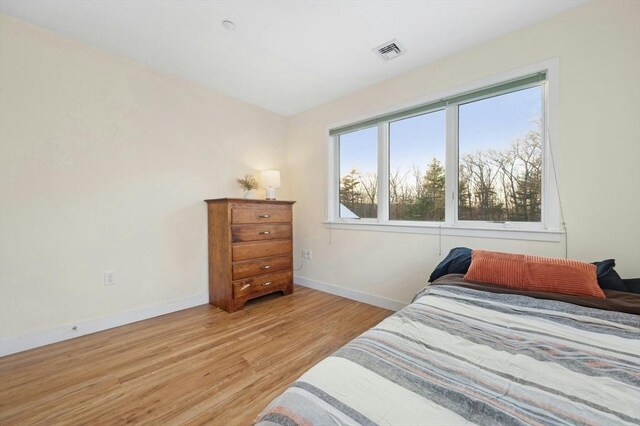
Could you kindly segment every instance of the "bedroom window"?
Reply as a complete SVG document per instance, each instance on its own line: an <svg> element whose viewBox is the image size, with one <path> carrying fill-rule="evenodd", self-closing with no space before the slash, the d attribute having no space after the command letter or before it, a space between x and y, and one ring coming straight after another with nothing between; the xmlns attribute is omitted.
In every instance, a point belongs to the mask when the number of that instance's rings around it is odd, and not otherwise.
<svg viewBox="0 0 640 426"><path fill-rule="evenodd" d="M457 216L459 220L530 222L541 222L543 93L543 82L528 87L458 105L458 197Z"/></svg>
<svg viewBox="0 0 640 426"><path fill-rule="evenodd" d="M331 128L328 226L333 227L349 227L354 225L373 230L545 240L559 240L561 234L556 179L557 171L553 169L551 137L554 133L549 111L556 108L557 88L549 86L555 77L557 64L551 61L543 68L481 83L462 91L454 92L425 103L358 122Z"/></svg>
<svg viewBox="0 0 640 426"><path fill-rule="evenodd" d="M431 112L389 122L389 220L424 221L440 222L445 219L445 112L443 108Z"/></svg>
<svg viewBox="0 0 640 426"><path fill-rule="evenodd" d="M339 193L340 207L339 214L341 218L377 218L377 190L378 185L377 168L377 127L371 127L339 135L338 139L340 154L339 174L340 178L339 185Z"/></svg>

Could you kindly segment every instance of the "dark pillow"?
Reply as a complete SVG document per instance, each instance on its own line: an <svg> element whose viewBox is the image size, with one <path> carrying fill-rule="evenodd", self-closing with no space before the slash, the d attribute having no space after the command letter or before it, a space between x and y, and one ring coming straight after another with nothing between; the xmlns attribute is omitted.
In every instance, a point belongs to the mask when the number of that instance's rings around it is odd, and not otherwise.
<svg viewBox="0 0 640 426"><path fill-rule="evenodd" d="M600 288L621 291L628 291L623 281L616 271L612 268L615 266L615 259L608 259L597 262L593 262L597 269L596 270L597 278Z"/></svg>
<svg viewBox="0 0 640 426"><path fill-rule="evenodd" d="M623 281L627 290L626 291L633 293L640 294L640 278L635 278L631 279L623 279Z"/></svg>
<svg viewBox="0 0 640 426"><path fill-rule="evenodd" d="M447 274L453 273L466 274L471 263L471 256L472 250L465 247L457 247L452 249L451 249L447 256L439 263L430 275L429 282L432 282L438 278Z"/></svg>

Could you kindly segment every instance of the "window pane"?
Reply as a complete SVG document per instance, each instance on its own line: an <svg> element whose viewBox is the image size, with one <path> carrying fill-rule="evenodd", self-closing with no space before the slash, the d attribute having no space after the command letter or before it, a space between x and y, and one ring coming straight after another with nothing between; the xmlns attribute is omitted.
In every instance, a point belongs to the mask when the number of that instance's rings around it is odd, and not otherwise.
<svg viewBox="0 0 640 426"><path fill-rule="evenodd" d="M540 85L530 88L465 104L459 105L459 166L458 171L459 187L458 220L541 222L542 130L542 89Z"/></svg>
<svg viewBox="0 0 640 426"><path fill-rule="evenodd" d="M339 171L340 181L339 195L340 203L339 214L341 218L377 218L378 189L377 172L377 146L378 131L376 126L340 135L339 140L340 167Z"/></svg>
<svg viewBox="0 0 640 426"><path fill-rule="evenodd" d="M390 150L389 165L390 169L389 180L389 220L436 221L443 221L445 216L445 113L443 109L433 112L389 123L389 138Z"/></svg>

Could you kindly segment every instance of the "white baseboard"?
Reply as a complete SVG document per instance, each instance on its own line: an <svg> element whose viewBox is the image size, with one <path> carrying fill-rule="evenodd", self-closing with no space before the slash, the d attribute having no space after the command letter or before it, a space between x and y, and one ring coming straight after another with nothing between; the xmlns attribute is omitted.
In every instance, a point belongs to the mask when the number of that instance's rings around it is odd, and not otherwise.
<svg viewBox="0 0 640 426"><path fill-rule="evenodd" d="M198 295L166 303L141 308L104 317L82 321L69 325L61 326L31 334L9 338L0 339L0 356L3 356L70 339L124 325L208 303L208 293ZM296 276L294 282L299 285L361 302L396 311L401 309L407 305L406 303L374 295L303 277ZM73 330L74 325L78 328Z"/></svg>
<svg viewBox="0 0 640 426"><path fill-rule="evenodd" d="M205 293L157 305L149 306L104 317L82 321L75 323L77 329L73 331L73 325L67 325L22 336L0 339L0 356L3 356L62 341L124 325L197 306L209 303L208 294Z"/></svg>
<svg viewBox="0 0 640 426"><path fill-rule="evenodd" d="M402 302L370 294L323 282L299 276L294 276L294 282L299 285L321 291L339 296L390 310L397 311L407 306L407 303Z"/></svg>

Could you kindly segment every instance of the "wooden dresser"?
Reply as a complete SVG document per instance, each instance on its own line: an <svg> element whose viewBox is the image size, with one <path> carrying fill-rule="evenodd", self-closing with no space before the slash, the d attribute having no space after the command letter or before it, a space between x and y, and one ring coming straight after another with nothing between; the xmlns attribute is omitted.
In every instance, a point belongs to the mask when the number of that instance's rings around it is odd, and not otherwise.
<svg viewBox="0 0 640 426"><path fill-rule="evenodd" d="M210 303L228 312L233 312L242 308L247 300L270 293L281 291L285 295L293 292L292 223L292 209L293 201L274 201L247 199L224 198L205 201L208 207L209 297Z"/></svg>

